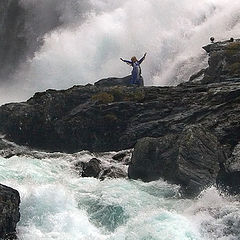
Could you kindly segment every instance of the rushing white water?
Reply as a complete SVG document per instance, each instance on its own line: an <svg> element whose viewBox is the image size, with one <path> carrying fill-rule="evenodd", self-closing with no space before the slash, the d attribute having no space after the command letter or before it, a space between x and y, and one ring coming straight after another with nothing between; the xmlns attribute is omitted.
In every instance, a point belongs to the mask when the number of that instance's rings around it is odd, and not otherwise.
<svg viewBox="0 0 240 240"><path fill-rule="evenodd" d="M70 155L47 154L42 156L39 152L39 157L21 156L14 156L9 159L0 157L0 182L19 190L21 197L21 220L18 225L18 237L23 240L126 240L237 240L240 236L239 226L240 222L240 204L232 198L220 195L214 187L207 190L196 200L179 199L178 186L168 184L160 180L152 183L144 183L140 181L132 181L125 179L110 179L102 181L91 178L80 178L73 168L74 157ZM77 158L85 161L94 156L84 152L78 154ZM100 157L107 162L107 155Z"/></svg>
<svg viewBox="0 0 240 240"><path fill-rule="evenodd" d="M188 80L189 76L202 68L206 66L207 55L201 47L209 42L209 37L213 36L218 40L238 37L240 24L239 14L240 4L239 0L203 0L199 1L187 0L137 0L133 1L123 0L93 0L89 1L77 0L54 0L50 1L42 0L22 0L25 6L33 6L35 14L40 13L36 20L46 24L52 20L52 14L58 14L60 20L63 24L57 29L46 34L44 44L34 58L23 64L10 86L3 86L0 90L0 103L14 100L25 99L31 96L35 91L44 90L48 88L66 88L76 84L92 83L97 80L105 77L116 76L121 77L130 74L130 67L119 61L119 57L129 58L135 54L139 59L145 52L149 53L142 67L146 85L169 85ZM38 26L43 28L42 24Z"/></svg>

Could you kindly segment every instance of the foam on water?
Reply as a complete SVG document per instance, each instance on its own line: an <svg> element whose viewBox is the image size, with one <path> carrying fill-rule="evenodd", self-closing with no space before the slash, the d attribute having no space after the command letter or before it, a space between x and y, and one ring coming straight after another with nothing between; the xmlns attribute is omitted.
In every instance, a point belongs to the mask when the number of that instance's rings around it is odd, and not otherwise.
<svg viewBox="0 0 240 240"><path fill-rule="evenodd" d="M122 179L110 179L102 181L91 178L79 178L73 167L73 162L70 155L43 155L39 158L24 156L15 156L9 159L0 158L0 182L19 190L21 197L21 220L18 225L18 236L24 240L32 239L83 240L91 239L102 240L211 240L215 239L228 240L239 240L240 204L232 198L220 195L214 187L208 189L197 199L193 200L181 199L178 192L178 186L168 184L162 181L147 183ZM82 159L89 159L94 155L84 152L77 155ZM101 157L111 156L111 152Z"/></svg>

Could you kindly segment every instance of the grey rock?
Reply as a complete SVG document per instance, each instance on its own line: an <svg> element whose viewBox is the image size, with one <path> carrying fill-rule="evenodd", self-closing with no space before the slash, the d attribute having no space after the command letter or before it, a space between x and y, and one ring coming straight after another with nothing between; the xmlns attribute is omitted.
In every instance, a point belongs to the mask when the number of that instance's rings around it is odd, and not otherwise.
<svg viewBox="0 0 240 240"><path fill-rule="evenodd" d="M102 171L99 177L102 181L103 180L107 178L126 178L127 176L127 172L126 172L122 169L119 167L112 166L107 168Z"/></svg>
<svg viewBox="0 0 240 240"><path fill-rule="evenodd" d="M101 171L101 161L95 158L91 159L89 162L83 163L82 164L82 177L92 177L97 178L99 175Z"/></svg>
<svg viewBox="0 0 240 240"><path fill-rule="evenodd" d="M14 239L16 236L16 225L20 219L20 214L19 210L20 198L18 191L15 190L11 188L0 184L0 238L7 239Z"/></svg>
<svg viewBox="0 0 240 240"><path fill-rule="evenodd" d="M7 139L18 144L49 151L76 152L83 150L88 150L93 152L116 151L133 148L138 139L145 137L160 137L170 133L181 133L186 126L197 123L203 125L203 127L214 132L220 142L231 153L233 149L240 140L240 125L239 121L240 107L239 99L240 91L240 82L230 82L208 84L190 83L182 84L176 87L146 87L142 88L122 87L101 88L93 86L75 86L67 90L58 91L52 90L36 94L25 103L13 103L0 106L0 132L5 135Z"/></svg>
<svg viewBox="0 0 240 240"><path fill-rule="evenodd" d="M203 48L209 55L209 60L208 62L209 66L205 71L204 76L202 81L205 83L212 83L217 82L232 81L233 78L239 78L240 76L240 40L238 39L233 41L229 40L221 42L216 42L216 43L205 46Z"/></svg>
<svg viewBox="0 0 240 240"><path fill-rule="evenodd" d="M133 156L128 171L129 178L137 179L141 179L144 181L152 181L161 178L172 183L180 184L185 195L194 195L199 193L204 188L215 183L216 183L216 178L219 171L219 163L227 161L226 160L224 152L216 137L211 133L206 131L199 125L186 127L181 134L170 134L160 138L144 138L138 141L134 149Z"/></svg>
<svg viewBox="0 0 240 240"><path fill-rule="evenodd" d="M127 76L123 78L117 78L111 77L113 78L108 78L97 81L94 85L100 87L104 87L121 86L130 86L130 84L131 76Z"/></svg>
<svg viewBox="0 0 240 240"><path fill-rule="evenodd" d="M133 87L138 85L134 85L130 83L131 81L131 75L130 75L122 78L115 78L115 77L103 79L96 82L94 85L100 87L108 87L119 86ZM144 81L142 77L140 77L139 86L143 87L144 85Z"/></svg>
<svg viewBox="0 0 240 240"><path fill-rule="evenodd" d="M217 184L220 189L227 191L232 194L239 194L240 192L240 144L238 144L234 149L234 150L231 157L224 163L220 164L220 170L217 177Z"/></svg>

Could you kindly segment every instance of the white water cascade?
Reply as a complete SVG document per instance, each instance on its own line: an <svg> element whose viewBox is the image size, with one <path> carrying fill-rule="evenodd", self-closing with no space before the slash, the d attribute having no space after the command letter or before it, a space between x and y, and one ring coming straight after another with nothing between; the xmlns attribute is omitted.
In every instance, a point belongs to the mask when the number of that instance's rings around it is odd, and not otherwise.
<svg viewBox="0 0 240 240"><path fill-rule="evenodd" d="M239 37L240 21L240 0L202 0L198 1L188 0L66 0L21 0L23 5L28 8L34 8L37 20L44 18L44 24L48 23L49 14L57 13L62 24L44 36L44 42L34 56L23 63L10 82L2 84L0 88L0 104L13 101L25 100L38 91L43 91L49 88L60 89L70 87L75 84L93 83L101 78L126 76L132 70L120 61L119 57L128 58L134 55L140 58L145 52L149 53L141 67L146 85L174 85L183 81L187 81L192 74L207 66L207 56L201 47L209 43L209 37L214 36L216 40L235 38ZM169 184L161 180L149 183L124 179L109 179L102 181L91 178L80 178L74 167L74 156L65 154L50 154L38 152L38 156L25 154L7 159L0 156L0 183L18 189L21 197L21 219L17 227L19 240L240 240L240 204L236 199L219 193L214 186L203 191L197 199L184 199L180 197L177 186ZM87 161L96 155L85 152L77 153L78 159ZM114 153L107 153L102 160L107 162Z"/></svg>
<svg viewBox="0 0 240 240"><path fill-rule="evenodd" d="M38 157L24 156L14 156L9 159L0 157L0 182L16 189L20 192L21 200L20 210L22 216L17 228L18 235L21 240L218 240L238 240L240 235L239 225L240 221L240 203L233 198L219 194L214 187L206 190L196 200L179 199L178 186L168 184L160 180L155 182L147 183L123 179L112 179L101 181L91 178L80 178L73 167L74 161L72 155L38 153ZM90 159L93 155L83 151L76 156L83 161ZM111 158L111 152L101 159L106 161Z"/></svg>
<svg viewBox="0 0 240 240"><path fill-rule="evenodd" d="M39 14L36 21L44 21L46 25L48 17L57 12L59 19L63 24L56 29L46 34L43 45L33 58L22 64L10 85L1 85L0 94L0 103L16 100L24 100L29 97L35 92L45 90L49 88L61 89L70 87L75 84L83 84L92 83L99 79L113 76L121 77L128 75L131 70L119 60L120 57L129 58L135 54L139 59L145 52L149 53L142 66L145 85L173 85L183 81L187 81L192 74L207 66L207 56L201 47L209 43L209 37L214 36L216 40L228 39L231 37L238 38L240 23L239 13L240 5L239 0L202 0L197 2L190 0L139 0L131 1L94 0L88 1L76 0L62 1L28 0L21 0L26 7L32 7L36 16L39 8Z"/></svg>

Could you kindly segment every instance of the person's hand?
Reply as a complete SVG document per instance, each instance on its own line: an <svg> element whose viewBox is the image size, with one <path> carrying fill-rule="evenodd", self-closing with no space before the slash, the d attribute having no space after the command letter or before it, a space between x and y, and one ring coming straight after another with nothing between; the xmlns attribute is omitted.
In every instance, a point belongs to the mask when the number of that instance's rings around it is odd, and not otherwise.
<svg viewBox="0 0 240 240"><path fill-rule="evenodd" d="M119 59L123 61L123 59L121 58Z"/></svg>
<svg viewBox="0 0 240 240"><path fill-rule="evenodd" d="M145 53L144 55L144 59L146 57L147 53Z"/></svg>

